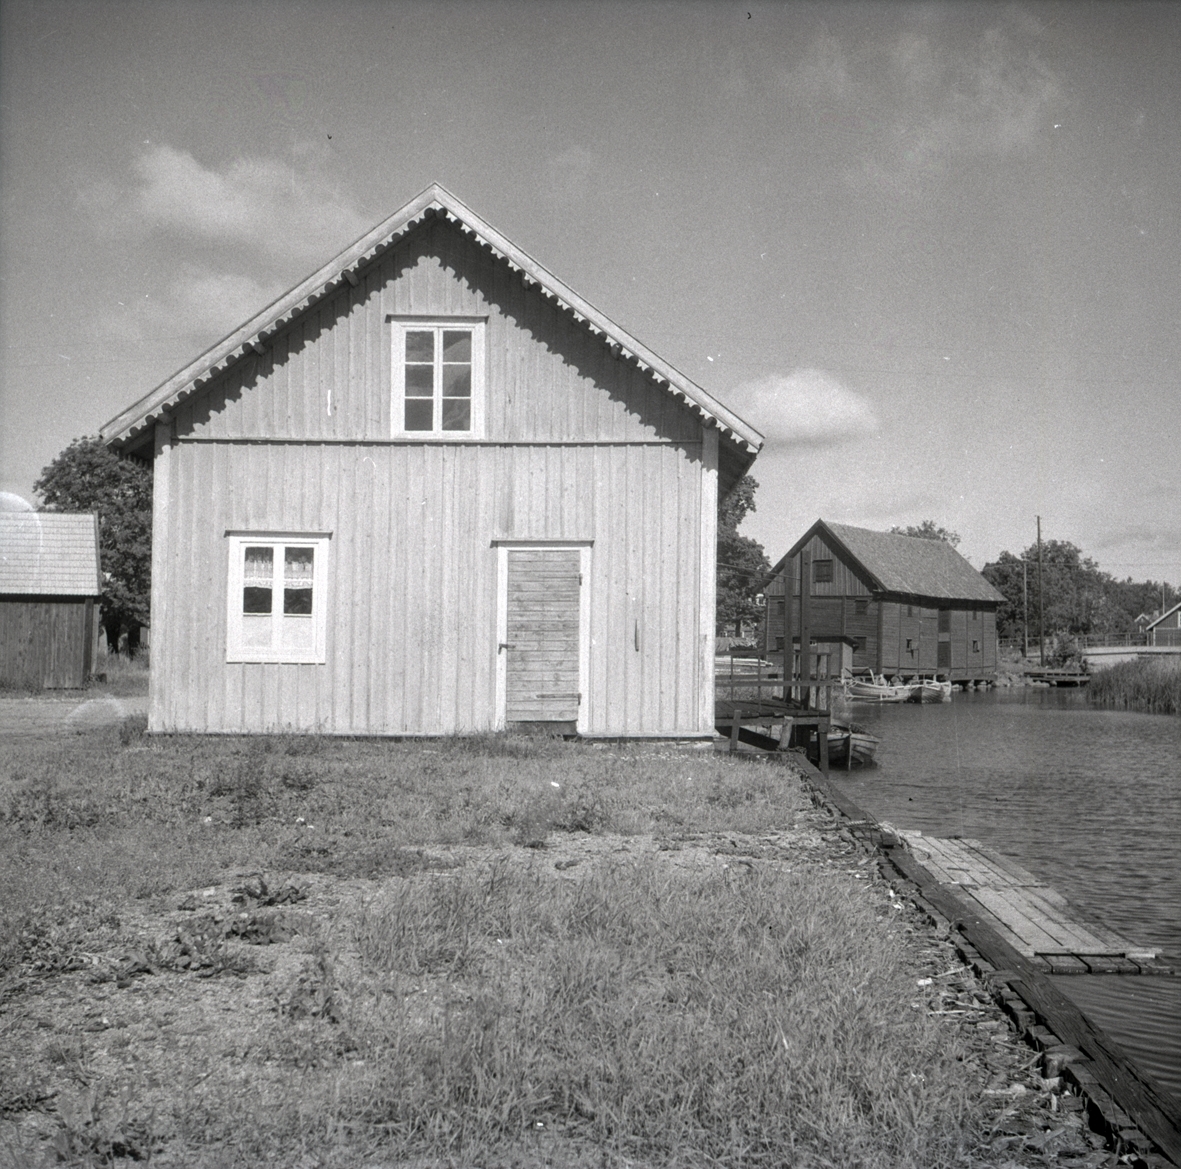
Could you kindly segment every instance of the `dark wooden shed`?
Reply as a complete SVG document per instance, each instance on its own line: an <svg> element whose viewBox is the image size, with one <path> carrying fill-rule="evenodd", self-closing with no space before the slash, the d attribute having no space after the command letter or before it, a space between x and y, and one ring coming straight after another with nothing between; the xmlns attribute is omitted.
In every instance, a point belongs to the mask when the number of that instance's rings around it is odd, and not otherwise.
<svg viewBox="0 0 1181 1169"><path fill-rule="evenodd" d="M872 672L906 679L939 676L959 683L986 682L995 675L997 661L996 608L1003 598L949 543L881 532L818 520L775 566L767 588L766 650L775 661L800 633L801 563L808 563L809 632L814 643L842 636L853 640L852 670L856 673Z"/></svg>
<svg viewBox="0 0 1181 1169"><path fill-rule="evenodd" d="M92 672L101 582L96 515L41 512L0 512L0 685L27 688L81 688Z"/></svg>

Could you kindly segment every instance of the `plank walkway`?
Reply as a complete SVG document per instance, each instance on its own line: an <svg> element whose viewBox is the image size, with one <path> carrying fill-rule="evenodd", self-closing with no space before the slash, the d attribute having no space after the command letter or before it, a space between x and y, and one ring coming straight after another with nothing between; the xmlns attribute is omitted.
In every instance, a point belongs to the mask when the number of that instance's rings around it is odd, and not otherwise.
<svg viewBox="0 0 1181 1169"><path fill-rule="evenodd" d="M969 902L1010 946L1051 974L1118 973L1174 974L1173 968L1157 960L1157 951L1134 943L1098 923L1081 921L1078 913L1060 893L1011 860L971 838L942 839L911 831L898 831L913 855L940 883L954 887L956 893Z"/></svg>

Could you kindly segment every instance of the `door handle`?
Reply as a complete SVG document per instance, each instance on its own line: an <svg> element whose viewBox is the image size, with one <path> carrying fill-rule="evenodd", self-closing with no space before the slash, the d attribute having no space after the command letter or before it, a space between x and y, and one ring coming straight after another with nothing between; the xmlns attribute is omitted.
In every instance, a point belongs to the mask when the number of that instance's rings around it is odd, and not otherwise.
<svg viewBox="0 0 1181 1169"><path fill-rule="evenodd" d="M511 648L516 648L515 643L499 642L498 652Z"/></svg>

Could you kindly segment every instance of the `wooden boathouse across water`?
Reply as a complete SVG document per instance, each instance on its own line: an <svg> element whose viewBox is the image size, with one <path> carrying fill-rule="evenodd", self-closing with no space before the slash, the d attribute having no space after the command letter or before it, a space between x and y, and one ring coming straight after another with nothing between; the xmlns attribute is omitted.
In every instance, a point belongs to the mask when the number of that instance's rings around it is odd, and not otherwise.
<svg viewBox="0 0 1181 1169"><path fill-rule="evenodd" d="M766 588L765 653L771 661L783 661L806 624L811 642L845 645L844 664L856 674L874 673L905 678L940 677L964 686L993 680L997 664L996 609L1003 597L950 545L941 541L880 532L818 520L775 566ZM801 562L807 563L807 590L801 593ZM841 663L832 658L830 671L838 673Z"/></svg>

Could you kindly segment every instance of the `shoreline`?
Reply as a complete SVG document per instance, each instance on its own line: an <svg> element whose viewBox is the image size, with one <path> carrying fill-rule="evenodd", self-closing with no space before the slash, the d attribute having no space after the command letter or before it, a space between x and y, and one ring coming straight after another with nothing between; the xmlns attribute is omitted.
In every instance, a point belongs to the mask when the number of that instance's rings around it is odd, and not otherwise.
<svg viewBox="0 0 1181 1169"><path fill-rule="evenodd" d="M1017 1040L1037 1052L1045 1082L1056 1082L1057 1099L1051 1104L1051 1112L1080 1105L1060 1096L1064 1089L1088 1111L1092 1127L1102 1132L1117 1155L1132 1155L1148 1166L1181 1165L1181 1120L1167 1095L1101 1029L1089 1022L1074 1003L973 913L972 909L910 856L902 841L807 762L800 760L803 781L812 791L814 799L844 820L849 837L879 859L886 879L927 913L936 929L946 930L958 954L988 988L1009 1019Z"/></svg>
<svg viewBox="0 0 1181 1169"><path fill-rule="evenodd" d="M826 1102L792 1072L783 1108L749 1112L740 1092L728 1114L767 1140L809 1140L812 1153L840 1165L1030 1167L1059 1164L1059 1152L1088 1169L1116 1165L1117 1150L1089 1126L1074 1092L1026 1047L984 970L956 952L954 932L921 901L887 880L865 838L881 828L860 814L822 805L798 754L732 759L694 746L577 744L519 738L401 743L152 737L133 721L10 738L17 759L0 771L0 826L27 859L7 866L9 921L27 920L0 984L7 1052L0 1055L0 1166L151 1156L159 1165L214 1165L257 1142L253 1165L277 1164L282 1142L309 1140L309 1167L391 1166L372 1108L349 1104L350 1093L385 1090L391 1039L379 1028L391 1003L418 1027L457 1026L488 991L483 980L511 957L498 938L474 930L457 968L450 943L430 950L425 965L383 976L364 955L386 935L374 924L394 898L427 898L409 904L426 924L447 890L517 889L524 924L588 888L614 907L636 875L661 899L723 898L702 931L681 926L625 988L645 1001L654 990L651 1041L662 1044L679 1033L665 1002L715 1004L727 1021L769 1001L771 1037L744 1050L780 1079L813 1049L838 1072ZM598 1149L584 1144L602 1106L587 1100L570 1115L540 1104L546 1137L466 1164L578 1167L666 1162L630 1155L645 1122ZM742 1000L726 967L703 983L698 947L715 950L732 925L754 911L777 913L782 942L806 932L769 963L786 982ZM851 1133L858 1156L834 1155L824 1123L844 1124L845 1092L870 1093ZM50 908L11 918L45 871ZM896 1117L919 1101L928 1111L925 1130L899 1129ZM904 1132L920 1132L939 1155L900 1152ZM534 959L521 956L509 987L533 986ZM739 1060L700 1090L735 1090ZM421 1165L447 1163L431 1145L413 1147ZM913 1032L924 1044L890 1048L889 1037ZM547 1017L576 1019L579 997ZM711 1041L694 1057L709 1065L719 1044ZM344 1145L324 1141L342 1123ZM635 1047L628 1022L619 1051ZM747 1164L736 1152L714 1163ZM422 1118L439 1113L428 1094Z"/></svg>

